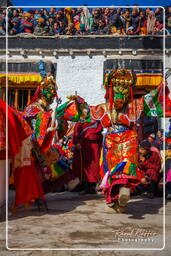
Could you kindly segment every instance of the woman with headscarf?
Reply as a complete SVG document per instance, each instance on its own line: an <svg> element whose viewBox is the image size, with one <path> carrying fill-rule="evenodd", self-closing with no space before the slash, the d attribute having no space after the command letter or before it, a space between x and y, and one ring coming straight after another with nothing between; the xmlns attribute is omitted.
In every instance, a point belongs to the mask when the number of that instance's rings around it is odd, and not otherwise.
<svg viewBox="0 0 171 256"><path fill-rule="evenodd" d="M89 9L85 6L84 6L81 13L80 20L80 26L83 30L84 27L85 31L91 30L92 28L92 22L93 24L92 15L90 13Z"/></svg>
<svg viewBox="0 0 171 256"><path fill-rule="evenodd" d="M147 22L147 34L152 34L155 26L156 24L157 18L156 20L155 13L152 11L150 11L148 15Z"/></svg>

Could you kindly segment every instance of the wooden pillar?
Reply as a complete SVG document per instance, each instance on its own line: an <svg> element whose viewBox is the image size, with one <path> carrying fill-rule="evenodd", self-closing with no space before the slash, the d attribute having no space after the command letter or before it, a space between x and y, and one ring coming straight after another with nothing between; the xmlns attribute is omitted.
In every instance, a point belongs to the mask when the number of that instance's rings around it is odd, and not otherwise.
<svg viewBox="0 0 171 256"><path fill-rule="evenodd" d="M0 99L2 99L2 95L3 89L4 88L0 87Z"/></svg>
<svg viewBox="0 0 171 256"><path fill-rule="evenodd" d="M0 207L5 203L6 193L6 160L0 160Z"/></svg>
<svg viewBox="0 0 171 256"><path fill-rule="evenodd" d="M28 92L28 97L27 104L29 104L31 99L31 89L29 89Z"/></svg>
<svg viewBox="0 0 171 256"><path fill-rule="evenodd" d="M5 92L5 88L3 88L2 91L2 100L5 101L6 101Z"/></svg>
<svg viewBox="0 0 171 256"><path fill-rule="evenodd" d="M15 96L14 105L17 110L18 108L18 89L16 89L15 92Z"/></svg>

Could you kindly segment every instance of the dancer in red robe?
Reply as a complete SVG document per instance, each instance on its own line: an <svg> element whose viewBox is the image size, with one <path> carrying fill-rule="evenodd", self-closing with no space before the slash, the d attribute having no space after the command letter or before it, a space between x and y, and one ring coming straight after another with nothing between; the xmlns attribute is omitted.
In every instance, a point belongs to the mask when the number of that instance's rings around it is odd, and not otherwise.
<svg viewBox="0 0 171 256"><path fill-rule="evenodd" d="M14 182L16 189L16 198L14 208L15 210L19 205L23 204L27 207L33 202L37 199L44 199L44 194L43 189L41 184L44 178L48 176L46 167L44 163L44 159L41 159L41 155L49 149L51 145L54 132L51 126L52 122L51 117L52 112L49 108L49 106L53 101L56 96L56 84L54 80L53 76L50 75L46 76L37 90L32 100L30 105L26 107L25 111L21 115L27 120L26 124L32 131L32 135L23 141L22 146L19 152L15 157L13 162L14 178ZM43 160L43 164L40 165L41 160ZM48 127L50 129L48 132Z"/></svg>
<svg viewBox="0 0 171 256"><path fill-rule="evenodd" d="M25 204L25 206L34 199L39 198L43 198L44 194L40 184L40 182L31 157L30 151L28 151L28 144L31 145L30 138L32 131L28 124L21 114L21 113L6 105L6 103L0 100L0 135L1 133L0 140L0 158L1 160L6 158L6 146L5 129L6 119L8 116L8 158L11 159L15 167L14 173L14 184L16 189L16 193L15 202L13 209L14 210L21 204Z"/></svg>

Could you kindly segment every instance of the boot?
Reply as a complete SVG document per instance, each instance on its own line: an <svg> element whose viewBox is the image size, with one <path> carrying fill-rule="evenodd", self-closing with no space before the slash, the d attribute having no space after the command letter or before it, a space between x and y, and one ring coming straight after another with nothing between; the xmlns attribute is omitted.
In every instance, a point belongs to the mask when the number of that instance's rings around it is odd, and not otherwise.
<svg viewBox="0 0 171 256"><path fill-rule="evenodd" d="M125 207L126 206L128 201L129 201L130 197L130 189L126 187L121 187L119 191L119 197L118 202L120 206Z"/></svg>

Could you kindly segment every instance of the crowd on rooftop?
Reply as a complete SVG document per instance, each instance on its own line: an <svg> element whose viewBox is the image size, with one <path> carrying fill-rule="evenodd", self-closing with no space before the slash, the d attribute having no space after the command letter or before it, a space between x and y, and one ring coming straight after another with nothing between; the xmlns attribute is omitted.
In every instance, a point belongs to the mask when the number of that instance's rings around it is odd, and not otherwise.
<svg viewBox="0 0 171 256"><path fill-rule="evenodd" d="M136 6L133 8L88 8L86 5L81 8L56 8L44 9L46 8L25 10L21 8L13 8L9 10L8 17L8 35L15 35L23 33L29 33L39 36L78 35L104 35L108 34L129 35L162 35L164 32L164 27L163 25L164 21L163 8L147 8L143 9ZM165 34L171 34L171 7L167 7L165 15ZM0 35L6 35L6 9L0 11Z"/></svg>

